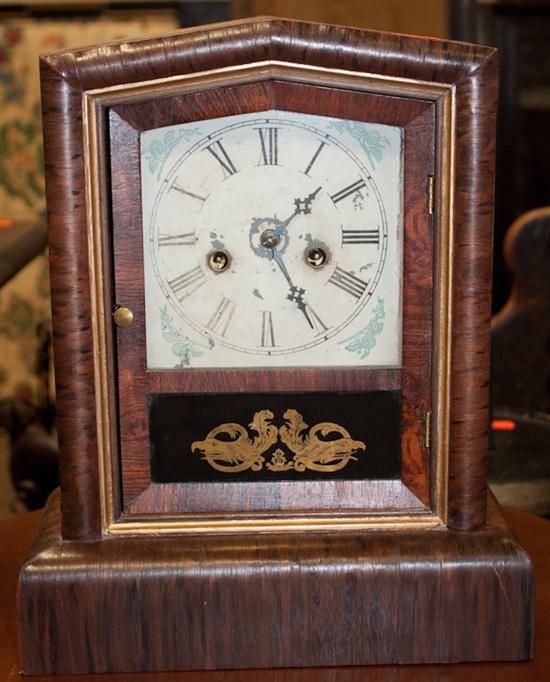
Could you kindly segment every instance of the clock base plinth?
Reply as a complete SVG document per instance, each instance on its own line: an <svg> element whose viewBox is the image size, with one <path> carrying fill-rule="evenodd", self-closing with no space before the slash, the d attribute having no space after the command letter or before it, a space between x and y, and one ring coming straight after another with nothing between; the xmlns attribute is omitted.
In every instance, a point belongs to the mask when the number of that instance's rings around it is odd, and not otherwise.
<svg viewBox="0 0 550 682"><path fill-rule="evenodd" d="M488 528L476 533L459 533L443 529L427 531L375 531L349 534L264 536L113 538L89 544L61 540L58 494L49 501L38 537L21 572L18 595L21 665L24 674L38 674L383 664L528 659L532 652L532 570L530 561L492 500Z"/></svg>

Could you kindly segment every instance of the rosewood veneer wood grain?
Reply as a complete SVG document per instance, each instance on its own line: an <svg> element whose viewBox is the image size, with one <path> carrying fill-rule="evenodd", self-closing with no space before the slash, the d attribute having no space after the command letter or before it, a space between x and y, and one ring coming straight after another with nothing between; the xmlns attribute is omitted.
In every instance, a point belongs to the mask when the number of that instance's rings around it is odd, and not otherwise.
<svg viewBox="0 0 550 682"><path fill-rule="evenodd" d="M321 533L249 535L211 537L207 545L201 537L120 538L94 543L64 543L60 535L58 498L55 494L48 506L39 536L20 580L18 600L21 637L21 660L27 674L242 668L448 662L527 659L531 654L531 569L529 559L508 528L493 501L487 528L474 534L439 530L424 532L420 542L417 531L326 534ZM41 647L30 645L40 639Z"/></svg>
<svg viewBox="0 0 550 682"><path fill-rule="evenodd" d="M335 682L363 682L367 679L376 682L416 682L440 682L443 677L448 682L485 682L495 680L502 682L542 682L550 666L550 555L548 551L549 521L508 507L504 510L506 518L533 560L536 576L534 658L530 661L444 665L359 667L300 668L281 670L200 671L172 673L140 673L138 682L158 682L163 679L172 682L256 682L259 677L266 682ZM0 621L4 634L0 639L0 678L19 679L17 672L21 669L17 649L17 622L15 597L18 574L26 560L29 546L38 529L43 510L0 522ZM135 673L121 674L103 674L100 682L137 682ZM91 674L78 679L84 682L98 682L97 676ZM57 676L59 682L75 678Z"/></svg>
<svg viewBox="0 0 550 682"><path fill-rule="evenodd" d="M402 479L405 484L399 507L426 508L430 503L431 470L436 470L423 443L422 427L425 413L431 409L432 311L434 243L432 219L426 214L426 178L435 172L435 141L436 111L433 102L362 92L268 79L257 83L219 88L212 98L209 91L162 97L152 107L149 101L116 105L109 112L109 143L112 178L112 219L115 291L107 307L121 301L135 312L135 324L117 334L118 395L123 511L133 513L152 513L165 494L164 513L190 511L184 500L204 498L204 511L214 510L220 494L215 487L201 486L199 495L192 484L173 484L151 490L148 406L151 393L243 392L368 391L380 389L402 389ZM139 133L152 127L161 127L184 121L271 109L364 120L404 127L404 266L406 273L403 296L403 361L401 369L346 368L314 368L227 370L150 371L146 369L143 244L135 227L141 225ZM306 499L313 510L329 508L334 495L318 496L309 483L289 487L272 484L273 510L307 509ZM223 509L239 512L265 508L265 497L245 494L249 486L236 483L224 487ZM384 487L350 483L336 494L356 509L378 503L376 495Z"/></svg>
<svg viewBox="0 0 550 682"><path fill-rule="evenodd" d="M96 402L93 389L93 336L90 302L90 274L86 219L88 207L84 187L81 94L94 89L272 60L421 81L448 84L454 88L456 107L455 163L453 168L455 217L451 261L452 270L451 371L447 519L449 526L465 530L483 526L485 519L485 491L486 469L490 251L497 64L495 50L478 46L268 18L260 18L190 30L159 38L118 43L57 53L42 59L43 107L46 136L47 191L50 220L55 347L57 370L64 538L96 541L101 535ZM424 453L406 443L405 448L411 454L404 468L404 479L423 501L427 501L426 474L429 467ZM423 405L405 402L404 426ZM159 99L150 111L152 125L166 103ZM272 102L280 88L287 88L288 102L293 102L288 84L273 82ZM417 426L410 430L414 441L420 439Z"/></svg>
<svg viewBox="0 0 550 682"><path fill-rule="evenodd" d="M183 31L166 36L60 52L41 59L61 464L61 495L52 496L36 541L20 576L18 597L21 661L25 673L68 673L511 660L529 659L532 648L532 571L530 561L491 500L487 514L486 475L491 254L497 62L495 50L471 45L270 18L260 18ZM139 134L154 127L274 109L401 126L404 144L402 367L232 370L147 371L145 351L143 247ZM190 483L170 476L157 483L152 472L148 413L156 393L175 405L174 394L214 393L287 396L303 391L325 396L395 390L391 435L402 432L401 447L394 443L387 479L205 481L201 471ZM115 330L110 316L115 304L129 305L136 314L133 326Z"/></svg>

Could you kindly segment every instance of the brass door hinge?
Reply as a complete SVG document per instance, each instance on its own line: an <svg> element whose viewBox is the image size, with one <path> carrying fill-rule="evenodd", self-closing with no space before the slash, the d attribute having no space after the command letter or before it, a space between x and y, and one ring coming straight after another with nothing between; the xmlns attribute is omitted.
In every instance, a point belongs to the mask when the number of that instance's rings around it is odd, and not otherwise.
<svg viewBox="0 0 550 682"><path fill-rule="evenodd" d="M432 411L430 410L426 412L424 422L424 445L426 450L429 450L431 447L431 441Z"/></svg>
<svg viewBox="0 0 550 682"><path fill-rule="evenodd" d="M427 195L427 207L428 215L434 215L435 193L435 176L429 174L428 178Z"/></svg>

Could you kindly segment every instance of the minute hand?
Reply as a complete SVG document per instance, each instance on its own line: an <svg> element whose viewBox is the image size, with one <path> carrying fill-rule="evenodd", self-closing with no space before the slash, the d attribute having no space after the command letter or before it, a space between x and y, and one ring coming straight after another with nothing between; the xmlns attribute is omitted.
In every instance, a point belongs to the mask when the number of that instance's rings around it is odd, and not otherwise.
<svg viewBox="0 0 550 682"><path fill-rule="evenodd" d="M311 328L313 329L314 326L307 312L306 305L302 297L304 290L295 286L288 272L280 254L274 249L272 249L272 254L273 260L277 263L289 285L291 292L287 298L290 300L295 301L297 306L302 312Z"/></svg>

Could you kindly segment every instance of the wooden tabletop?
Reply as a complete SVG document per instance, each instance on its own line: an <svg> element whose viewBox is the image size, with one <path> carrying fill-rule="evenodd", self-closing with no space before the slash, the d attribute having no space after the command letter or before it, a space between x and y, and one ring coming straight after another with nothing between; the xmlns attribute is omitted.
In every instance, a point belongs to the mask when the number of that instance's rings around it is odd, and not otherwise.
<svg viewBox="0 0 550 682"><path fill-rule="evenodd" d="M111 675L84 675L73 678L82 681L150 682L154 680L173 680L177 682L253 682L259 679L263 682L364 682L367 678L369 682L477 682L509 682L517 680L523 682L541 682L550 678L550 522L516 510L506 509L507 517L534 562L536 579L535 644L535 659L529 662L498 664L493 663L452 665L359 667L351 668L282 669L278 670L205 672ZM17 576L40 519L40 512L35 512L0 523L0 680L34 679L62 681L66 676L30 678L20 678L18 671L15 596Z"/></svg>

